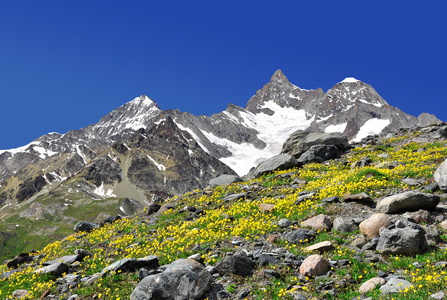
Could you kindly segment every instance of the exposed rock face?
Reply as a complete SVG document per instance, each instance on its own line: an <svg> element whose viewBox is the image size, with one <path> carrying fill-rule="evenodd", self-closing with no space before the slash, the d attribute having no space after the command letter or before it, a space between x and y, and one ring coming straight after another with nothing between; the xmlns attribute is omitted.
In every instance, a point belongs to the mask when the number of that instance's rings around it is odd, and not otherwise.
<svg viewBox="0 0 447 300"><path fill-rule="evenodd" d="M415 211L419 209L426 209L430 210L434 209L439 202L441 198L437 195L427 194L415 191L409 191L403 193L391 196L381 200L377 206L377 210L384 213L390 214L409 211Z"/></svg>
<svg viewBox="0 0 447 300"><path fill-rule="evenodd" d="M200 299L209 288L212 278L211 274L199 263L192 259L179 259L170 264L163 273L148 276L143 279L134 290L129 298L132 300L167 299L177 300Z"/></svg>
<svg viewBox="0 0 447 300"><path fill-rule="evenodd" d="M340 133L323 133L304 131L300 130L293 133L285 142L281 151L281 153L287 153L293 156L298 159L307 151L313 146L318 145L324 145L329 146L331 145L337 147L339 151L344 151L350 148L347 136ZM320 151L324 154L326 148L321 148ZM327 156L334 156L330 152Z"/></svg>
<svg viewBox="0 0 447 300"><path fill-rule="evenodd" d="M246 176L249 178L255 178L267 173L272 172L276 170L283 170L293 168L299 166L298 161L292 156L288 154L279 154L258 165L258 166Z"/></svg>
<svg viewBox="0 0 447 300"><path fill-rule="evenodd" d="M446 160L438 167L434 174L434 178L435 180L438 184L440 189L444 191L445 193L447 190L447 160Z"/></svg>

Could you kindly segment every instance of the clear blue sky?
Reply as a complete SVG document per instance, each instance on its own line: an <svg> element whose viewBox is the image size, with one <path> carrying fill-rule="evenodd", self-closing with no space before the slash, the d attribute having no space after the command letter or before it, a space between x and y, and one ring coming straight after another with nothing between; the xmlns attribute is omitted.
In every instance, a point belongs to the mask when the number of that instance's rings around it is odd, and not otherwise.
<svg viewBox="0 0 447 300"><path fill-rule="evenodd" d="M372 85L388 103L416 116L423 112L435 113L441 119L447 121L446 86L447 81L446 8L442 1L423 2L409 1L146 1L83 0L68 1L0 1L0 150L21 146L48 132L65 132L97 122L103 115L142 94L146 94L158 103L163 110L176 108L198 115L216 113L225 109L229 102L244 107L249 98L268 81L276 69L282 69L291 82L303 88L310 89L321 87L325 91L346 77L354 77Z"/></svg>

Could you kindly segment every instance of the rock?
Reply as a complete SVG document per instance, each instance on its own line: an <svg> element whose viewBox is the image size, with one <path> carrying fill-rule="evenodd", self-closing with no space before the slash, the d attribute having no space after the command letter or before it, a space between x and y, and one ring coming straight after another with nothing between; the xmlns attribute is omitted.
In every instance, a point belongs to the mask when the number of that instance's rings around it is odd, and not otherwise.
<svg viewBox="0 0 447 300"><path fill-rule="evenodd" d="M74 225L74 231L77 232L90 232L94 229L99 227L99 225L95 223L86 221L80 221Z"/></svg>
<svg viewBox="0 0 447 300"><path fill-rule="evenodd" d="M140 269L140 268L144 268L148 270L155 269L159 267L159 257L152 255L150 256L138 259L126 258L119 260L103 269L101 274L105 274L109 272L119 272L117 271L126 272L133 272Z"/></svg>
<svg viewBox="0 0 447 300"><path fill-rule="evenodd" d="M203 297L205 293L209 288L212 280L212 276L201 264L194 260L190 259L179 259L168 265L163 273L147 276L140 282L130 295L130 300L166 299L180 300L195 299L199 299Z"/></svg>
<svg viewBox="0 0 447 300"><path fill-rule="evenodd" d="M442 291L434 294L432 294L430 295L430 299L442 300L445 299L445 293Z"/></svg>
<svg viewBox="0 0 447 300"><path fill-rule="evenodd" d="M379 277L374 277L365 282L360 286L359 291L360 294L364 294L368 292L373 290L378 285L384 285L386 282L383 278Z"/></svg>
<svg viewBox="0 0 447 300"><path fill-rule="evenodd" d="M299 269L300 274L304 276L311 277L319 276L320 275L324 274L330 270L330 265L329 261L322 256L317 254L313 255L311 255L306 258L301 265Z"/></svg>
<svg viewBox="0 0 447 300"><path fill-rule="evenodd" d="M239 275L244 277L250 275L256 264L251 260L242 252L238 252L233 255L226 257L215 266L216 269L220 275L231 274Z"/></svg>
<svg viewBox="0 0 447 300"><path fill-rule="evenodd" d="M290 169L296 167L300 165L295 157L289 154L279 154L261 163L253 170L247 175L248 179L251 179L259 177L267 173L272 172L276 170L283 170Z"/></svg>
<svg viewBox="0 0 447 300"><path fill-rule="evenodd" d="M311 242L315 237L317 233L317 232L313 230L303 229L299 229L286 233L284 237L287 241L292 244L297 244Z"/></svg>
<svg viewBox="0 0 447 300"><path fill-rule="evenodd" d="M221 199L224 201L229 201L238 200L244 198L248 196L248 193L238 193L236 194L232 194L228 195Z"/></svg>
<svg viewBox="0 0 447 300"><path fill-rule="evenodd" d="M403 181L402 182L408 185L409 186L416 186L421 185L425 182L421 180L418 180L410 178L405 178L401 180Z"/></svg>
<svg viewBox="0 0 447 300"><path fill-rule="evenodd" d="M92 253L83 249L76 249L74 255L69 255L65 256L49 261L42 263L42 265L51 265L60 262L62 262L69 265L77 261L77 262L81 262L83 261L85 257L92 257L93 255Z"/></svg>
<svg viewBox="0 0 447 300"><path fill-rule="evenodd" d="M147 215L150 215L156 213L160 210L161 206L161 205L157 203L153 203L149 205L147 209Z"/></svg>
<svg viewBox="0 0 447 300"><path fill-rule="evenodd" d="M12 294L12 297L15 299L21 299L26 298L29 292L28 290L20 289L19 290L15 290Z"/></svg>
<svg viewBox="0 0 447 300"><path fill-rule="evenodd" d="M401 228L387 229L383 230L381 234L377 245L376 250L383 254L387 255L389 254L396 255L400 254L405 255L410 255L422 253L427 247L427 243L424 232L422 228L417 228L415 225L414 228L408 227Z"/></svg>
<svg viewBox="0 0 447 300"><path fill-rule="evenodd" d="M45 267L39 269L35 271L34 272L34 273L39 274L50 274L56 277L60 277L62 274L67 272L68 270L68 265L62 262L58 262Z"/></svg>
<svg viewBox="0 0 447 300"><path fill-rule="evenodd" d="M273 278L280 279L281 276L280 273L274 270L266 269L264 269L263 272L265 277L269 277Z"/></svg>
<svg viewBox="0 0 447 300"><path fill-rule="evenodd" d="M432 210L436 207L440 200L440 197L436 195L418 192L416 191L410 191L398 194L385 198L379 202L376 209L381 212L389 214L392 214L410 211L415 211L419 209Z"/></svg>
<svg viewBox="0 0 447 300"><path fill-rule="evenodd" d="M371 239L375 237L379 236L379 232L380 228L390 226L391 222L387 215L382 213L376 213L367 219L361 222L359 226L360 231L368 238Z"/></svg>
<svg viewBox="0 0 447 300"><path fill-rule="evenodd" d="M319 163L332 159L339 158L340 156L340 152L338 148L336 146L332 145L315 145L313 146L312 146L305 152L299 157L298 162L302 164L313 163Z"/></svg>
<svg viewBox="0 0 447 300"><path fill-rule="evenodd" d="M283 219L282 219L278 221L278 225L282 228L286 228L291 226L292 224L292 223L289 219L285 218Z"/></svg>
<svg viewBox="0 0 447 300"><path fill-rule="evenodd" d="M277 259L270 255L265 254L261 254L259 258L257 260L257 264L260 266L267 266L270 264L274 265L278 265L280 262L281 261Z"/></svg>
<svg viewBox="0 0 447 300"><path fill-rule="evenodd" d="M103 221L103 224L112 223L117 221L123 218L119 215L115 215L117 216L111 216L107 218Z"/></svg>
<svg viewBox="0 0 447 300"><path fill-rule="evenodd" d="M391 278L386 284L381 286L380 289L381 293L384 294L397 293L402 292L406 289L404 288L410 289L414 286L409 282L403 279Z"/></svg>
<svg viewBox="0 0 447 300"><path fill-rule="evenodd" d="M163 213L167 211L175 208L177 206L173 203L166 203L164 204L160 207L160 208L157 213Z"/></svg>
<svg viewBox="0 0 447 300"><path fill-rule="evenodd" d="M441 232L434 227L432 226L422 226L425 232L425 237L428 245L430 246L434 246L438 244L441 240Z"/></svg>
<svg viewBox="0 0 447 300"><path fill-rule="evenodd" d="M222 185L229 185L233 183L236 183L244 181L239 177L240 176L224 174L220 176L212 179L209 181L209 185L210 187L214 187Z"/></svg>
<svg viewBox="0 0 447 300"><path fill-rule="evenodd" d="M415 222L419 224L424 223L429 224L433 222L434 221L433 218L429 212L425 210L421 209L415 212L406 212L403 216L410 219L414 220Z"/></svg>
<svg viewBox="0 0 447 300"><path fill-rule="evenodd" d="M333 247L332 243L329 241L324 241L307 247L306 246L305 250L310 252L311 251L317 251L324 252L324 251L332 249Z"/></svg>
<svg viewBox="0 0 447 300"><path fill-rule="evenodd" d="M18 255L13 259L7 262L7 267L10 268L16 268L21 264L28 262L33 261L33 259L30 255L29 257L29 253L21 253Z"/></svg>
<svg viewBox="0 0 447 300"><path fill-rule="evenodd" d="M360 161L355 161L355 162L351 164L351 169L358 168L360 168L371 165L372 161L371 159L367 158L366 159L358 160Z"/></svg>
<svg viewBox="0 0 447 300"><path fill-rule="evenodd" d="M359 226L351 219L338 217L339 218L334 219L333 224L333 230L340 233L347 233L359 230Z"/></svg>
<svg viewBox="0 0 447 300"><path fill-rule="evenodd" d="M275 207L275 205L271 204L263 204L263 203L259 205L259 207L262 213L263 212L269 212L273 211L273 210Z"/></svg>
<svg viewBox="0 0 447 300"><path fill-rule="evenodd" d="M315 145L332 145L338 148L340 152L350 149L350 147L347 136L340 133L326 133L310 132L299 130L290 135L289 137L285 142L281 151L281 153L286 153L292 155L296 158L300 158L308 149Z"/></svg>
<svg viewBox="0 0 447 300"><path fill-rule="evenodd" d="M367 241L364 236L360 236L362 237L359 237L353 240L352 245L355 247L361 248L367 244Z"/></svg>
<svg viewBox="0 0 447 300"><path fill-rule="evenodd" d="M366 193L362 192L362 193L351 195L347 195L343 196L343 202L349 203L350 202L355 202L360 204L365 205L372 207L373 207L376 205L375 201L370 198Z"/></svg>
<svg viewBox="0 0 447 300"><path fill-rule="evenodd" d="M326 198L322 200L322 203L326 203L330 204L331 203L335 203L340 202L339 197L337 196L332 196L327 198Z"/></svg>
<svg viewBox="0 0 447 300"><path fill-rule="evenodd" d="M437 169L434 174L434 178L439 187L442 191L447 192L447 160L445 160Z"/></svg>
<svg viewBox="0 0 447 300"><path fill-rule="evenodd" d="M305 227L309 227L313 229L313 230L322 231L330 229L332 227L332 223L329 216L326 215L320 214L305 221L301 223L301 226Z"/></svg>
<svg viewBox="0 0 447 300"><path fill-rule="evenodd" d="M446 229L447 229L447 220L445 220L440 223L441 228Z"/></svg>

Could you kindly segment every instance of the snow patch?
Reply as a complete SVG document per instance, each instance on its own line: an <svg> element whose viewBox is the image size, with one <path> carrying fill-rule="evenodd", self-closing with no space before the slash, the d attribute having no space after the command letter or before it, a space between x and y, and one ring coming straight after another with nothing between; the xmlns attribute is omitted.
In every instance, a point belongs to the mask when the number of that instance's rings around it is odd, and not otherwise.
<svg viewBox="0 0 447 300"><path fill-rule="evenodd" d="M165 171L166 167L162 164L157 163L153 158L148 155L146 156L151 160L153 164L155 164L157 168L161 171Z"/></svg>
<svg viewBox="0 0 447 300"><path fill-rule="evenodd" d="M346 78L342 81L339 83L353 83L358 82L360 81L352 77L348 77Z"/></svg>
<svg viewBox="0 0 447 300"><path fill-rule="evenodd" d="M346 129L347 123L341 123L343 124L331 125L327 126L324 131L326 133L330 133L337 132L342 133Z"/></svg>
<svg viewBox="0 0 447 300"><path fill-rule="evenodd" d="M359 141L369 135L379 134L383 129L391 123L392 122L388 119L379 119L375 118L367 121L364 124L360 129L356 137L352 141L358 142Z"/></svg>
<svg viewBox="0 0 447 300"><path fill-rule="evenodd" d="M114 195L112 189L105 191L104 186L104 184L101 184L101 186L96 188L93 192L94 194L105 197L116 197L115 193Z"/></svg>

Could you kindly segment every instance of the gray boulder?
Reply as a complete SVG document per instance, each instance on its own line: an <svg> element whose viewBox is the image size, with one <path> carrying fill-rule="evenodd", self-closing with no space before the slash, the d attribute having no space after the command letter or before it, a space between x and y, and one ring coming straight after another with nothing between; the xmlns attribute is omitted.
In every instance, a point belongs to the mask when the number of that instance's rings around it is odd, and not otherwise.
<svg viewBox="0 0 447 300"><path fill-rule="evenodd" d="M338 232L341 233L345 233L352 232L358 230L359 230L359 226L351 219L349 218L345 218L339 217L333 220L333 229Z"/></svg>
<svg viewBox="0 0 447 300"><path fill-rule="evenodd" d="M410 290L413 285L409 282L405 280L396 278L391 278L386 284L381 286L380 290L382 294L399 293L403 293L405 289L406 289Z"/></svg>
<svg viewBox="0 0 447 300"><path fill-rule="evenodd" d="M434 174L434 178L437 183L442 191L447 192L447 160L445 160L437 169Z"/></svg>
<svg viewBox="0 0 447 300"><path fill-rule="evenodd" d="M234 183L242 182L243 180L238 176L225 174L218 177L214 178L209 181L209 185L210 187L214 187L222 185L228 185Z"/></svg>
<svg viewBox="0 0 447 300"><path fill-rule="evenodd" d="M383 254L402 255L412 255L421 253L428 248L426 237L424 231L419 225L415 224L412 226L408 226L401 228L386 229L382 231L377 245L376 250Z"/></svg>
<svg viewBox="0 0 447 300"><path fill-rule="evenodd" d="M300 165L296 158L289 154L279 154L261 163L252 171L248 174L248 178L251 179L255 178L267 173L272 172L276 170L284 170L300 166Z"/></svg>
<svg viewBox="0 0 447 300"><path fill-rule="evenodd" d="M332 159L339 158L340 156L340 152L338 148L336 146L332 145L316 145L312 146L305 152L299 157L298 162L303 163L301 164L314 163L319 163Z"/></svg>
<svg viewBox="0 0 447 300"><path fill-rule="evenodd" d="M102 274L110 272L119 272L117 271L126 272L133 272L138 269L143 268L150 270L151 269L155 269L159 267L159 257L153 255L138 259L126 258L119 260L103 269Z"/></svg>
<svg viewBox="0 0 447 300"><path fill-rule="evenodd" d="M394 195L383 199L379 203L376 208L378 211L389 214L392 214L410 211L415 211L420 209L431 210L435 208L440 201L440 197L436 195L428 194L415 191L410 191Z"/></svg>
<svg viewBox="0 0 447 300"><path fill-rule="evenodd" d="M95 223L87 221L80 221L74 225L74 231L77 232L81 232L81 231L85 232L89 232L93 230L94 229L99 227L99 225Z"/></svg>
<svg viewBox="0 0 447 300"><path fill-rule="evenodd" d="M296 158L300 158L308 149L315 145L332 145L336 147L341 151L344 151L350 148L347 136L343 134L339 133L327 133L309 132L300 130L295 132L291 135L289 137L283 145L281 153L286 153L292 155Z"/></svg>
<svg viewBox="0 0 447 300"><path fill-rule="evenodd" d="M34 273L39 274L50 274L56 277L58 277L62 275L63 273L67 273L68 269L68 265L62 262L58 262L45 267L39 269L35 271L34 272Z"/></svg>
<svg viewBox="0 0 447 300"><path fill-rule="evenodd" d="M198 262L192 259L179 259L170 264L163 273L147 276L140 282L130 295L130 300L144 300L155 299L180 300L201 299L209 288L212 280L211 274Z"/></svg>
<svg viewBox="0 0 447 300"><path fill-rule="evenodd" d="M317 232L313 230L303 229L299 229L287 233L285 234L285 238L289 243L296 244L306 243L314 240L314 239L317 234Z"/></svg>
<svg viewBox="0 0 447 300"><path fill-rule="evenodd" d="M254 267L255 267L255 263L242 252L238 252L233 255L226 257L215 266L216 269L220 275L233 274L243 276L247 276L251 274Z"/></svg>

